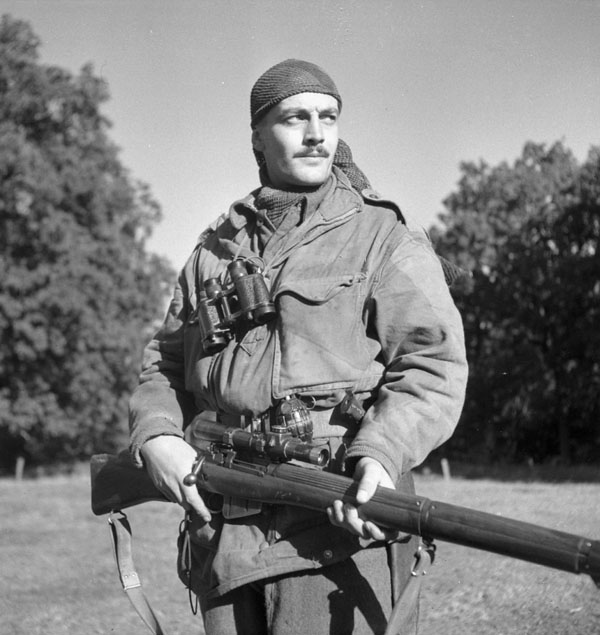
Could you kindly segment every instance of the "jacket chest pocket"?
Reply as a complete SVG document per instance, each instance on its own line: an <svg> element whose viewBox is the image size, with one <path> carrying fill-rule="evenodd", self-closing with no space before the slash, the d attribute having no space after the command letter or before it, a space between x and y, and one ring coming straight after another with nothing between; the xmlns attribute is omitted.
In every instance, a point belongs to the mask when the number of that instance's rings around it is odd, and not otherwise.
<svg viewBox="0 0 600 635"><path fill-rule="evenodd" d="M277 289L277 304L280 318L279 323L280 359L281 365L279 390L283 392L290 388L306 388L319 386L330 388L346 386L361 375L370 362L362 316L366 290L366 276L363 272L324 277L287 281Z"/></svg>

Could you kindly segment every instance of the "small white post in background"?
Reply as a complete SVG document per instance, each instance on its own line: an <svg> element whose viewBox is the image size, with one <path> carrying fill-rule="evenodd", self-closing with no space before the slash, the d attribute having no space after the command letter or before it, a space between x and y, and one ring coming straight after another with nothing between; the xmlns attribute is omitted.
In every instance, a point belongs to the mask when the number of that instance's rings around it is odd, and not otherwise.
<svg viewBox="0 0 600 635"><path fill-rule="evenodd" d="M445 481L450 481L451 479L451 475L449 463L447 459L443 458L442 460L441 458L441 466L443 477Z"/></svg>
<svg viewBox="0 0 600 635"><path fill-rule="evenodd" d="M15 478L17 481L21 481L23 477L25 462L25 458L22 456L18 456L16 460L15 473Z"/></svg>

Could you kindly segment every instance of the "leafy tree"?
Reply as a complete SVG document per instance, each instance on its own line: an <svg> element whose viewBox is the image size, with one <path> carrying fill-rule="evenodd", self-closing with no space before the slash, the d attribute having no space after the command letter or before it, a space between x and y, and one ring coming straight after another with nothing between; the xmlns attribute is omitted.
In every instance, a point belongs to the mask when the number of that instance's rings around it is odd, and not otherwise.
<svg viewBox="0 0 600 635"><path fill-rule="evenodd" d="M95 450L110 449L124 441L127 400L137 376L143 344L148 338L148 329L164 302L165 286L172 273L167 263L145 251L146 242L161 213L147 186L132 179L119 160L117 147L108 138L109 123L99 109L108 98L107 85L86 65L76 77L61 68L41 64L38 60L39 41L28 24L5 15L0 22L0 261L3 274L0 278L0 465L8 466L20 452L36 463L68 460L87 456Z"/></svg>
<svg viewBox="0 0 600 635"><path fill-rule="evenodd" d="M557 454L565 463L574 458L594 458L598 451L598 431L600 367L600 339L594 326L600 316L600 263L598 245L600 225L600 153L594 148L582 167L560 142L550 146L527 143L520 158L510 167L506 162L492 168L484 162L463 164L458 189L444 201L447 212L440 217L445 229L431 229L439 252L469 269L474 274L457 295L464 319L471 370L471 377L463 421L451 448L467 451L474 446L483 457L512 459L529 457L537 461Z"/></svg>

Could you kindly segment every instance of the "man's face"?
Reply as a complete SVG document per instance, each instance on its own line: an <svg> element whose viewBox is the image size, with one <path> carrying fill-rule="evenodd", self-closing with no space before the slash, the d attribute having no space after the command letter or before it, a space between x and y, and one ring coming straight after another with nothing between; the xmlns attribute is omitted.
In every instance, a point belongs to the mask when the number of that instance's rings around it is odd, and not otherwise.
<svg viewBox="0 0 600 635"><path fill-rule="evenodd" d="M268 175L273 186L279 189L289 189L317 187L325 182L330 175L333 161L338 142L338 128L339 108L337 100L333 96L317 93L300 93L283 100L273 107L257 125L252 135L253 148L264 155Z"/></svg>

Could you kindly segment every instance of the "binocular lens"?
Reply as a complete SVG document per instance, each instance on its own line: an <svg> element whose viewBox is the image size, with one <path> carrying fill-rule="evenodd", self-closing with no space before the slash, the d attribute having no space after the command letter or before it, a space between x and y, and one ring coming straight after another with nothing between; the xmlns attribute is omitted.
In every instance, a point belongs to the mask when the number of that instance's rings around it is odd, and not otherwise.
<svg viewBox="0 0 600 635"><path fill-rule="evenodd" d="M203 347L206 352L207 353L212 355L222 350L228 343L228 339L222 335L216 334L209 334L203 341Z"/></svg>
<svg viewBox="0 0 600 635"><path fill-rule="evenodd" d="M276 311L273 303L267 302L254 308L253 315L254 322L260 325L265 324L273 319L276 315Z"/></svg>

